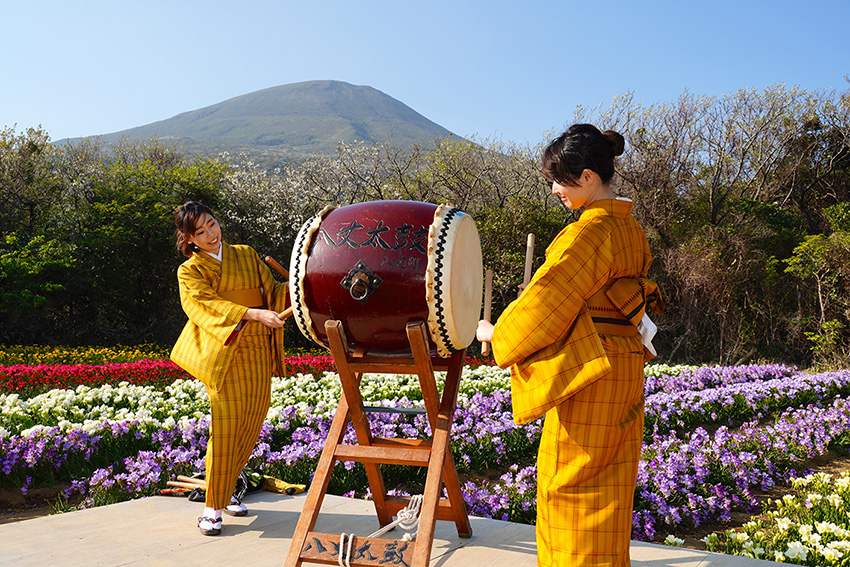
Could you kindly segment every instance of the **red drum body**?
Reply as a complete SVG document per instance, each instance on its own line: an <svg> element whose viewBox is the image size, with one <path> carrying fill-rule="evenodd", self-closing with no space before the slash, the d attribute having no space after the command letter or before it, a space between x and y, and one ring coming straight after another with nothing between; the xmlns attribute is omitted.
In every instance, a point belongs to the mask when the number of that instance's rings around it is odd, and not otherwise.
<svg viewBox="0 0 850 567"><path fill-rule="evenodd" d="M483 269L480 241L474 222L470 216L451 206L409 201L374 201L325 210L307 222L298 233L290 261L290 295L294 320L304 335L323 346L329 346L324 327L327 320L341 320L350 349L363 349L371 354L404 354L410 351L405 326L412 321L425 321L429 330L432 352L444 357L467 347L474 339L481 308Z"/></svg>

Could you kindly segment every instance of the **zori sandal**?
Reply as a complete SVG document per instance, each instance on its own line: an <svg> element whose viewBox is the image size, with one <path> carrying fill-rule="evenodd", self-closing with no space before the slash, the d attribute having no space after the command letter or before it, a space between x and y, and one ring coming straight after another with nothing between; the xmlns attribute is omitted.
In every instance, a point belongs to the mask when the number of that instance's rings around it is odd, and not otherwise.
<svg viewBox="0 0 850 567"><path fill-rule="evenodd" d="M204 535L210 536L219 535L221 532L222 522L221 518L200 517L198 520L198 525L200 532Z"/></svg>
<svg viewBox="0 0 850 567"><path fill-rule="evenodd" d="M248 511L247 507L239 500L235 498L231 498L231 503L222 510L225 513L232 516L243 516L247 515Z"/></svg>

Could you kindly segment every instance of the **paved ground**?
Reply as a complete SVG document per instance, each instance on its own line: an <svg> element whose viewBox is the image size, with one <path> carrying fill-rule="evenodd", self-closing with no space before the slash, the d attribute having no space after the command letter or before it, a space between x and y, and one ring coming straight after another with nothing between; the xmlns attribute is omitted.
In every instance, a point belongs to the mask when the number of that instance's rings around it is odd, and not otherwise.
<svg viewBox="0 0 850 567"><path fill-rule="evenodd" d="M233 564L255 567L281 567L306 495L287 496L264 491L247 495L245 502L250 508L249 515L241 518L225 517L223 533L215 537L202 536L195 525L204 505L175 497L156 497L0 525L0 566L15 567L57 565L64 567L124 566L185 567ZM438 521L430 565L442 567L536 567L536 553L533 526L472 517L473 538L458 539L453 523ZM631 550L632 565L636 567L769 567L775 563L665 546L633 542ZM379 528L371 502L327 495L315 531L367 535ZM401 536L392 532L383 538L396 539Z"/></svg>

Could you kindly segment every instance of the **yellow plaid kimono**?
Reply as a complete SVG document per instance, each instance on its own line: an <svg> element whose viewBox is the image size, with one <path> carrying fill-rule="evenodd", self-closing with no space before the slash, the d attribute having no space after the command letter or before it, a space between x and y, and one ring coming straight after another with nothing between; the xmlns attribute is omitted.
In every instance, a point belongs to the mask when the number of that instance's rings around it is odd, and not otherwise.
<svg viewBox="0 0 850 567"><path fill-rule="evenodd" d="M638 279L645 276L652 260L644 233L631 214L631 200L601 200L587 207L578 221L566 227L547 248L546 259L519 298L510 304L496 322L491 346L496 362L502 367L511 366L514 420L522 424L546 414L538 458L538 519L536 524L539 566L630 565L629 553L633 500L643 429L643 346L636 328L628 324L629 318L619 314L625 326L610 325L617 335L601 333L586 303L588 299L606 291L615 281L629 277L633 289L640 291Z"/></svg>
<svg viewBox="0 0 850 567"><path fill-rule="evenodd" d="M222 243L222 262L198 251L177 269L181 303L189 319L172 350L171 359L206 385L211 405L211 425L206 457L207 506L220 510L229 504L238 475L249 459L270 405L270 383L272 372L283 375L283 329L272 330L255 321L242 321L248 307L221 297L261 287L262 300L268 308L280 312L284 310L286 299L286 285L276 281L268 268L251 248L246 246L232 246Z"/></svg>

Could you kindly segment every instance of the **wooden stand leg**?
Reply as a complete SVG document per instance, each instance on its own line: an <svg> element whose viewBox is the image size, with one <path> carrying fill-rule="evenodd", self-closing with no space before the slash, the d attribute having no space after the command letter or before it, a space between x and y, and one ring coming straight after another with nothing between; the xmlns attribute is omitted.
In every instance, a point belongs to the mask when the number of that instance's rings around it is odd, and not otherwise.
<svg viewBox="0 0 850 567"><path fill-rule="evenodd" d="M413 358L388 358L350 357L344 333L339 321L327 321L326 330L338 370L343 391L284 565L288 567L298 567L304 561L328 564L338 564L342 537L351 553L347 564L357 567L391 564L426 567L430 560L436 520L455 521L459 537L470 537L472 532L449 441L464 359L465 351L454 353L446 366L445 359L431 359L426 328L423 322L410 323L406 328ZM428 470L415 543L356 536L324 534L313 531L334 465L339 459L364 462L380 526L385 526L409 502L410 498L388 497L379 464L427 466ZM432 440L373 438L360 393L360 381L364 372L409 373L418 375L432 435ZM441 370L447 370L447 375L442 397L438 395L432 360L436 360ZM356 433L358 445L343 445L342 441L349 418ZM441 498L441 490L445 483L448 499Z"/></svg>
<svg viewBox="0 0 850 567"><path fill-rule="evenodd" d="M434 499L433 508L435 515L439 502L442 485L445 480L449 502L460 537L471 537L472 532L461 490L459 480L449 442L454 410L456 406L461 374L466 351L460 351L453 354L448 369L442 399L437 406L438 394L429 353L424 323L410 323L406 328L411 347L432 433L432 454L427 475L422 514L420 514L420 523L419 536L423 535L423 513L432 506L431 499ZM429 539L433 539L434 522L430 521L432 534Z"/></svg>
<svg viewBox="0 0 850 567"><path fill-rule="evenodd" d="M334 453L336 446L342 441L348 419L348 403L343 395L340 400L311 484L284 563L288 567L295 567L301 564L300 554L306 542L308 534L313 530L327 489L335 462Z"/></svg>
<svg viewBox="0 0 850 567"><path fill-rule="evenodd" d="M362 446L372 446L372 437L370 425L363 409L363 403L359 388L362 373L352 371L348 362L348 356L347 345L343 329L339 321L327 321L326 328L332 352L339 372L343 393L341 397L348 401L348 409L351 420L358 442ZM385 526L391 522L391 518L387 511L386 502L386 490L382 474L377 463L364 463L378 519L381 526Z"/></svg>

